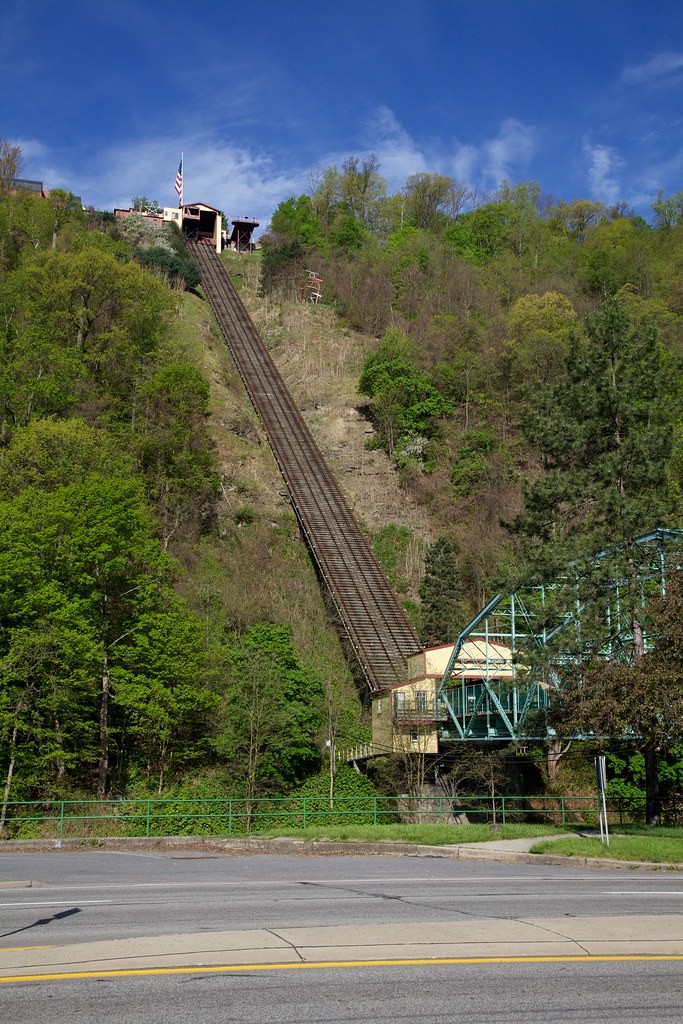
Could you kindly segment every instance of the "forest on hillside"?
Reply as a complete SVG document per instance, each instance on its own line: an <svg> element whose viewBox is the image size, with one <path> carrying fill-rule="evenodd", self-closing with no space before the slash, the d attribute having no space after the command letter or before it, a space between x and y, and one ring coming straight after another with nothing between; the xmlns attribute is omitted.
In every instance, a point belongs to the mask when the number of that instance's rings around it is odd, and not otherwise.
<svg viewBox="0 0 683 1024"><path fill-rule="evenodd" d="M111 214L83 210L69 193L54 190L47 199L11 187L15 170L0 183L0 697L0 833L9 801L37 799L209 793L249 797L290 793L320 769L324 738L333 730L350 742L362 735L358 700L302 545L293 539L294 516L246 529L252 518L244 507L227 508L222 495L237 488L225 481L210 428L213 383L231 378L227 353L214 337L203 300L185 290L198 280L177 229L151 231L141 216L119 227Z"/></svg>
<svg viewBox="0 0 683 1024"><path fill-rule="evenodd" d="M175 229L151 232L143 217L118 225L111 214L82 210L68 193L55 191L45 200L11 189L16 167L0 169L0 742L1 831L8 801L74 796L196 795L278 796L329 785L322 775L326 740L348 745L368 737L358 688L343 656L292 515L277 496L278 477L196 287L196 272ZM464 184L437 174L416 174L391 196L375 159L352 160L313 179L309 194L282 200L259 255L261 295L281 311L300 301L304 270L313 269L324 278L323 300L342 329L372 337L356 381L372 431L367 444L392 460L402 491L427 512L431 538L417 582L401 562L410 546L410 531L399 522L373 536L378 554L426 644L449 641L497 586L515 586L607 546L623 546L654 526L679 526L683 465L680 396L683 230L683 195L654 197L650 223L621 206L547 198L536 183L504 184L493 197L477 196ZM680 716L650 735L672 795L681 789ZM625 786L642 787L647 760L641 749L612 764ZM404 780L401 765L377 765L374 783L393 792ZM249 458L257 458L257 484L245 477ZM373 785L353 772L348 791ZM677 668L656 696L681 683ZM676 621L661 613L672 638Z"/></svg>
<svg viewBox="0 0 683 1024"><path fill-rule="evenodd" d="M598 583L591 556L608 550L614 576L623 580L632 634L630 664L608 681L605 666L584 667L582 690L555 712L555 726L576 731L579 720L594 735L638 734L643 741L630 769L656 802L657 755L672 747L679 776L681 676L670 655L674 634L661 632L659 669L646 657L651 686L636 682L636 667L645 654L644 635L655 632L655 608L644 605L634 568L636 538L660 527L680 528L683 476L681 362L683 351L683 193L653 196L648 221L624 205L549 196L537 182L503 183L492 196L478 195L464 182L426 171L413 175L391 195L376 158L351 158L312 177L308 194L287 198L276 208L263 249L261 293L286 300L294 298L306 269L323 278L323 297L349 327L375 337L357 381L375 432L371 441L392 459L406 491L429 508L437 538L428 552L419 605L406 593L406 604L426 644L452 640L454 622L465 623L497 589L512 590L532 581L556 581L567 565L583 566L575 600L593 600ZM650 726L632 710L630 721L622 709L636 693L650 711ZM669 687L654 683L667 648ZM592 679L600 698L588 708L585 679Z"/></svg>
<svg viewBox="0 0 683 1024"><path fill-rule="evenodd" d="M644 499L637 515L640 532L680 521L681 451L680 361L683 341L683 194L653 197L650 223L621 204L610 207L585 199L568 201L548 196L536 182L503 183L493 196L478 196L463 182L430 172L412 175L400 191L390 195L375 157L326 169L311 181L311 193L283 200L275 212L264 245L262 292L291 299L300 287L302 267L314 269L324 280L324 296L348 325L377 338L358 382L376 431L374 442L390 454L407 489L420 497L456 553L461 600L474 612L498 583L523 578L530 559L544 557L554 569L572 552L562 549L549 558L549 523L531 525L524 503L538 480L557 467L580 474L579 453L558 452L557 437L567 437L567 448L580 446L566 434L612 431L609 397L597 394L601 360L619 362L615 403L646 408L653 432L636 465L632 450L611 455L632 473L629 492ZM605 531L576 531L594 551L620 538ZM585 493L556 495L558 521L570 505L587 500ZM605 316L624 320L615 330L613 353L599 323ZM574 390L595 381L594 396L569 394L572 378ZM604 451L603 473L618 472ZM651 472L659 477L654 490L645 497ZM585 444L586 462L596 453ZM584 477L575 489L590 486Z"/></svg>

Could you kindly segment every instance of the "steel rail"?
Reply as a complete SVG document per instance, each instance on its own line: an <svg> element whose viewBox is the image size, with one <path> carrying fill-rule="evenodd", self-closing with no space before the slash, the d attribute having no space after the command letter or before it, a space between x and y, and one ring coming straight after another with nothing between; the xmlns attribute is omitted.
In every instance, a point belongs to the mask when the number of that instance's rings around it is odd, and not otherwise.
<svg viewBox="0 0 683 1024"><path fill-rule="evenodd" d="M202 242L188 244L201 275L205 293L251 401L262 424L308 546L322 576L368 684L372 692L407 680L406 658L421 648L417 637L304 420L215 251Z"/></svg>

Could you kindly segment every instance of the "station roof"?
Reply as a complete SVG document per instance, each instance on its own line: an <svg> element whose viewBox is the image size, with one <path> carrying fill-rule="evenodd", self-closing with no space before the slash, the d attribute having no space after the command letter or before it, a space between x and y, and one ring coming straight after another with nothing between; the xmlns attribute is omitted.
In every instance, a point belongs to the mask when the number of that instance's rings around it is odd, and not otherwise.
<svg viewBox="0 0 683 1024"><path fill-rule="evenodd" d="M187 203L183 203L182 209L186 209L190 207L196 207L211 211L221 215L222 211L205 203L201 201L197 202Z"/></svg>

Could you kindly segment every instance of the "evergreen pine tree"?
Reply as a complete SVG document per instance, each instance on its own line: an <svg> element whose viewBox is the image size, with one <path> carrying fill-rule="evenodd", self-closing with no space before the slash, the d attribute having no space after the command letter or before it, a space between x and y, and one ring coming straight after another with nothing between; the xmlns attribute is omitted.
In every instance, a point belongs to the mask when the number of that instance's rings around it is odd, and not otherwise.
<svg viewBox="0 0 683 1024"><path fill-rule="evenodd" d="M619 545L625 558L631 557L634 538L665 523L671 510L666 468L671 454L673 422L670 377L654 326L634 327L623 304L611 298L586 320L586 337L572 336L564 380L536 390L528 401L522 424L527 440L540 454L543 473L525 487L525 511L514 526L522 534L532 567L543 575L553 574L566 564Z"/></svg>
<svg viewBox="0 0 683 1024"><path fill-rule="evenodd" d="M523 422L524 434L539 454L543 472L525 487L525 511L513 526L521 535L531 574L555 585L554 599L567 610L581 609L581 637L573 656L576 663L599 650L607 628L615 629L603 616L605 597L618 581L620 615L625 627L622 648L633 664L644 655L644 625L646 609L638 573L638 537L666 523L672 508L666 468L671 457L674 413L670 375L654 326L634 326L623 303L610 298L586 320L586 335L571 338L565 377L559 383L538 389L529 400ZM647 763L648 821L657 822L655 756ZM566 672L569 637L561 632L557 638ZM562 701L571 731L572 701ZM622 733L622 722L616 715L612 723L612 734Z"/></svg>
<svg viewBox="0 0 683 1024"><path fill-rule="evenodd" d="M432 646L453 641L464 623L462 598L457 564L453 547L446 537L441 536L428 550L425 561L425 574L419 589L419 595L421 599L421 621L420 634L422 642L427 646Z"/></svg>

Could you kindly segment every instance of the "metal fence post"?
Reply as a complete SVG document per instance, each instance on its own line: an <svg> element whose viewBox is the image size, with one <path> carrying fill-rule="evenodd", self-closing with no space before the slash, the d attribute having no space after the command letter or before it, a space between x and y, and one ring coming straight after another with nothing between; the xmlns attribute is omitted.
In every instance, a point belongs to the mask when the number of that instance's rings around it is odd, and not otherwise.
<svg viewBox="0 0 683 1024"><path fill-rule="evenodd" d="M61 800L60 809L60 813L59 836L59 845L61 845L64 833L64 818L65 802Z"/></svg>
<svg viewBox="0 0 683 1024"><path fill-rule="evenodd" d="M377 823L377 796L373 797L373 824L376 825Z"/></svg>
<svg viewBox="0 0 683 1024"><path fill-rule="evenodd" d="M502 824L505 825L506 823L506 806L505 801L506 799L504 795L501 797L502 805Z"/></svg>
<svg viewBox="0 0 683 1024"><path fill-rule="evenodd" d="M305 830L307 821L306 818L306 799L305 796L302 800L302 822L303 822L302 826Z"/></svg>
<svg viewBox="0 0 683 1024"><path fill-rule="evenodd" d="M149 837L150 835L150 827L151 805L151 801L149 798L146 802L147 805L146 810L146 836Z"/></svg>
<svg viewBox="0 0 683 1024"><path fill-rule="evenodd" d="M228 811L228 816L229 834L232 834L232 821L233 813L232 806L233 802L232 799L229 799L228 804L229 804Z"/></svg>

